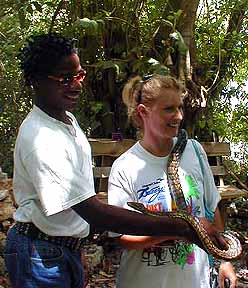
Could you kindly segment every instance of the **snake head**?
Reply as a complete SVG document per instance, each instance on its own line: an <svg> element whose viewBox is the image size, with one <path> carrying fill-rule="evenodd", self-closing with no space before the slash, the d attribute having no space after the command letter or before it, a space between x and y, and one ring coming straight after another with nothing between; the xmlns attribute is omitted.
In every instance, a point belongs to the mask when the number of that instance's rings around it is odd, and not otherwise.
<svg viewBox="0 0 248 288"><path fill-rule="evenodd" d="M127 202L127 205L132 208L143 213L147 212L146 211L146 206L145 208L144 204L137 202Z"/></svg>

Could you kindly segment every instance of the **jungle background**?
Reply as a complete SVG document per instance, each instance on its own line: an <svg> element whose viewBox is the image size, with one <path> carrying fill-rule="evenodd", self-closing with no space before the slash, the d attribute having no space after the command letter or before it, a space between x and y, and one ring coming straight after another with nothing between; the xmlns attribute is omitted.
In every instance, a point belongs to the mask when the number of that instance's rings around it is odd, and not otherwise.
<svg viewBox="0 0 248 288"><path fill-rule="evenodd" d="M247 186L248 156L248 83L247 79L248 63L248 0L101 0L1 0L0 5L0 159L0 167L11 179L13 172L13 151L16 137L20 124L32 107L32 91L25 86L16 55L30 35L46 32L57 32L76 38L82 67L87 70L87 76L78 107L74 112L82 128L89 138L111 138L114 132L122 133L124 138L136 138L136 131L128 121L125 108L121 99L122 88L130 77L136 75L144 76L155 73L174 76L184 83L188 92L185 101L185 117L182 125L187 131L190 137L203 141L231 142L235 152L227 162L233 176L226 180L235 184ZM101 274L97 273L92 287L114 287L114 273ZM12 215L12 201L6 197L5 203L1 202L0 216ZM12 220L5 216L1 222L0 249L7 230ZM102 268L105 272L118 265L119 258L111 255L111 266ZM0 273L0 287L8 287L6 277ZM95 250L90 244L89 255L103 255ZM0 256L0 268L4 269L3 258ZM242 271L248 281L248 268ZM248 209L243 212L247 215ZM91 259L101 258L95 256Z"/></svg>
<svg viewBox="0 0 248 288"><path fill-rule="evenodd" d="M240 161L231 162L232 168L241 180L246 182L248 165L247 152L248 132L248 107L247 103L248 93L245 89L248 67L248 0L189 0L185 1L173 0L83 0L2 0L0 5L0 166L11 178L13 169L12 154L18 127L32 106L32 91L25 88L16 56L18 51L24 44L28 35L52 31L76 38L82 65L87 71L86 86L82 93L79 105L75 113L81 126L89 137L111 138L112 132L121 132L125 138L136 138L136 132L127 119L126 112L121 100L121 93L124 83L132 76L156 73L175 76L187 86L188 94L185 100L185 118L183 124L189 135L203 141L227 141L240 146L236 155Z"/></svg>

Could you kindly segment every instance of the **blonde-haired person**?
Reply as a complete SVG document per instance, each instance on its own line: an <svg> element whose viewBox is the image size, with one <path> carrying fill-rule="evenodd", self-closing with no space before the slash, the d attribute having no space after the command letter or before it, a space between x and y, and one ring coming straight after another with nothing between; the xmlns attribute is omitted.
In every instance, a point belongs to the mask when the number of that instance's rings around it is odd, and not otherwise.
<svg viewBox="0 0 248 288"><path fill-rule="evenodd" d="M149 209L160 211L169 211L177 209L176 205L168 185L167 165L169 156L177 140L180 125L183 118L183 97L185 93L185 89L175 78L158 75L153 75L144 80L139 77L132 78L125 86L123 90L123 101L127 107L128 115L140 132L141 138L138 142L116 160L113 164L109 180L108 198L109 204L128 208L127 202L132 201L141 202ZM124 248L119 269L117 275L117 288L135 288L139 287L146 288L210 288L208 255L196 245L176 240L180 240L177 236L165 237L138 236L110 233L111 236L116 238ZM202 176L200 164L191 141L188 140L180 160L179 169L179 177L188 211L200 218L205 227L210 230L214 227L222 230L222 223L217 205L220 199L219 194L216 188L206 155L201 145L195 142L203 158L205 172ZM207 221L205 217L204 202L210 210L215 211L215 220L213 224Z"/></svg>

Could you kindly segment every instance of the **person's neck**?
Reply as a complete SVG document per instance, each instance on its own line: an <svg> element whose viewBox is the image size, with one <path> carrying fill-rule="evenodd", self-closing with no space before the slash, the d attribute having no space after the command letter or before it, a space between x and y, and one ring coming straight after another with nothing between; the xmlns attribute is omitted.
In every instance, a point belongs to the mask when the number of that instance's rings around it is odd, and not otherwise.
<svg viewBox="0 0 248 288"><path fill-rule="evenodd" d="M173 139L171 138L164 139L161 141L153 141L149 140L149 141L144 138L141 141L140 139L140 143L144 149L155 156L160 157L165 157L169 155L173 147Z"/></svg>
<svg viewBox="0 0 248 288"><path fill-rule="evenodd" d="M66 113L66 111L57 111L53 109L50 109L44 105L41 104L36 102L35 105L40 109L51 117L62 122L66 124L71 124L71 122L70 118Z"/></svg>

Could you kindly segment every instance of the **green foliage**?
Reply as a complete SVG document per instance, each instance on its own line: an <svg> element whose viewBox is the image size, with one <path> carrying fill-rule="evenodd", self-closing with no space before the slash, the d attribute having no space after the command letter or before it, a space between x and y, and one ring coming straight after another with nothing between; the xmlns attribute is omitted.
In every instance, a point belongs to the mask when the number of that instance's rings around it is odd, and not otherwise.
<svg viewBox="0 0 248 288"><path fill-rule="evenodd" d="M231 142L234 152L232 156L233 160L229 160L228 165L236 174L245 184L247 180L248 162L248 95L245 90L240 87L232 87L226 91L226 95L228 95L229 99L224 97L220 100L214 102L214 105L212 113L212 124L211 129L216 132L220 139L226 141ZM231 183L236 180L229 176L229 182Z"/></svg>
<svg viewBox="0 0 248 288"><path fill-rule="evenodd" d="M230 138L231 138L232 142L237 143L241 141L248 143L248 105L243 103L239 103L241 104L236 105L233 111L232 115L231 124L230 122L232 129L232 134Z"/></svg>
<svg viewBox="0 0 248 288"><path fill-rule="evenodd" d="M246 177L248 169L248 155L247 146L248 142L247 131L248 126L247 121L247 100L248 96L244 89L244 85L247 78L248 65L247 58L248 36L247 32L248 26L247 15L248 1L231 1L214 1L208 2L208 6L202 5L199 10L198 19L195 32L197 44L197 57L199 65L198 77L201 83L203 83L209 94L208 106L204 114L197 123L200 128L207 129L216 133L221 141L227 141L234 144L233 149L238 149L235 153L235 159L229 163L240 179L246 181ZM235 181L230 177L230 182Z"/></svg>
<svg viewBox="0 0 248 288"><path fill-rule="evenodd" d="M175 31L175 32L170 34L170 36L174 39L175 43L175 47L178 48L179 52L183 55L186 55L186 53L188 50L188 48L184 41L184 40L180 32L179 31Z"/></svg>
<svg viewBox="0 0 248 288"><path fill-rule="evenodd" d="M230 86L226 91L224 91L221 99L213 102L212 111L211 110L212 118L212 130L216 131L217 135L222 139L228 140L233 143L236 144L241 142L248 143L248 135L247 137L248 125L247 117L248 113L248 95L245 90L241 90L241 87Z"/></svg>
<svg viewBox="0 0 248 288"><path fill-rule="evenodd" d="M159 0L135 1L128 0L104 1L87 0L83 1L71 0L67 1L53 0L3 0L0 4L0 131L1 142L0 165L10 176L12 172L12 153L16 135L20 123L32 107L32 93L23 87L22 78L16 57L17 50L23 46L25 40L30 34L52 31L61 32L66 35L77 38L79 51L81 58L81 65L87 69L87 88L83 93L78 107L75 112L83 128L89 137L93 135L104 137L119 128L129 135L133 136L132 126L127 132L126 118L121 100L121 91L124 84L130 76L138 74L142 75L156 73L166 75L171 73L175 67L163 60L170 54L176 59L178 53L184 57L189 47L186 44L179 27L183 23L185 12L179 8L171 9L177 1L169 8L170 1ZM221 137L237 143L241 141L247 144L247 109L246 105L247 95L242 92L242 84L247 78L248 61L247 57L248 53L247 17L240 20L241 27L238 33L234 28L227 33L228 21L235 11L248 11L246 0L236 0L221 1L209 1L208 8L201 2L196 22L191 26L196 28L194 32L197 53L193 69L197 72L196 84L206 88L210 94L206 113L199 119L198 128L214 130ZM158 45L162 51L156 51L154 36L162 24L171 28L169 35L174 44L162 37ZM102 134L98 134L99 127L103 127L102 119L107 115L113 115L113 127L100 130ZM234 96L242 100L242 105L237 105L232 112L231 99ZM239 86L234 89L227 85L231 80L235 80ZM237 24L234 17L232 24ZM221 79L215 76L221 75Z"/></svg>
<svg viewBox="0 0 248 288"><path fill-rule="evenodd" d="M98 25L97 21L88 19L89 18L85 18L81 19L77 19L74 24L77 29L80 30L82 29L85 34L88 35L96 36L98 32Z"/></svg>
<svg viewBox="0 0 248 288"><path fill-rule="evenodd" d="M247 15L247 1L237 1L233 0L227 1L210 1L207 7L200 6L198 20L195 33L197 44L197 49L198 59L201 66L205 67L203 77L214 80L219 68L225 69L225 78L226 84L231 80L235 79L239 73L240 68L244 66L244 62L247 62L247 47L248 39L247 30L248 26ZM243 17L238 21L243 21L241 29L237 20L242 11L245 11ZM228 62L224 65L221 65L226 62ZM237 23L234 22L236 19Z"/></svg>

